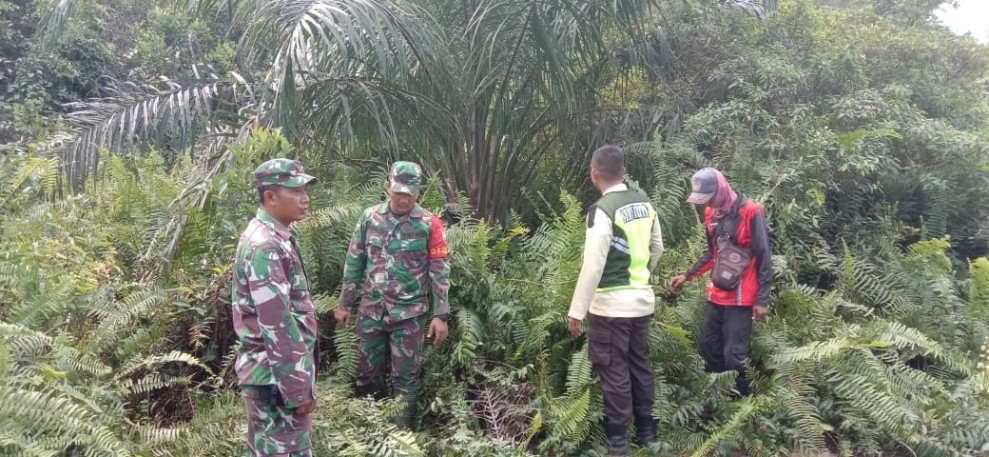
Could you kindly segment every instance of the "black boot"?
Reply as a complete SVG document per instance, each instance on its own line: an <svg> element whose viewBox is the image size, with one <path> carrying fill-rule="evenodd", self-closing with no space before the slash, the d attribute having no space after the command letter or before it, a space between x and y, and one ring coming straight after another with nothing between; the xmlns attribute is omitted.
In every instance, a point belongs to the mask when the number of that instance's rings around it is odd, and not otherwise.
<svg viewBox="0 0 989 457"><path fill-rule="evenodd" d="M641 447L646 447L655 442L656 439L655 434L656 428L654 419L651 416L635 417L636 437L635 443Z"/></svg>
<svg viewBox="0 0 989 457"><path fill-rule="evenodd" d="M399 429L406 430L410 430L412 426L412 422L417 396L416 394L406 394L402 397L405 403L403 407L393 418L393 422L397 425Z"/></svg>
<svg viewBox="0 0 989 457"><path fill-rule="evenodd" d="M605 429L608 439L608 457L622 457L631 455L631 448L627 425L610 424L606 420Z"/></svg>

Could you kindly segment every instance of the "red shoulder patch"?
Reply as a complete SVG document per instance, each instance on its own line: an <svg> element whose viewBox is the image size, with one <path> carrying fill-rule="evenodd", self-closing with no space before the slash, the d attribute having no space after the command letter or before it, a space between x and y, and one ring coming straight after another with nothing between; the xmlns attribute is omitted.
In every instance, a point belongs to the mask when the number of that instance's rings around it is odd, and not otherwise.
<svg viewBox="0 0 989 457"><path fill-rule="evenodd" d="M435 215L431 215L431 234L428 246L428 259L439 258L448 258L448 249L445 237L444 227L441 220Z"/></svg>

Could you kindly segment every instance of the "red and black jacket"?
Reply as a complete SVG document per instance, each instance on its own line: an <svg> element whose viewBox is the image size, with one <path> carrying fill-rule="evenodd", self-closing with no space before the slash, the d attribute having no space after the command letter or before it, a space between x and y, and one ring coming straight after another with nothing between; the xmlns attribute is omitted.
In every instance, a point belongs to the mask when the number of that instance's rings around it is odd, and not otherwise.
<svg viewBox="0 0 989 457"><path fill-rule="evenodd" d="M750 248L753 258L736 290L724 290L717 287L709 279L707 299L715 304L733 306L768 306L773 279L770 245L764 211L758 203L747 199L739 192L736 203L726 216L720 219L713 219L711 208L705 208L705 216L707 243L707 252L684 274L689 280L710 270L714 265L717 254L717 238L713 235L716 225L738 221L735 241L738 246Z"/></svg>

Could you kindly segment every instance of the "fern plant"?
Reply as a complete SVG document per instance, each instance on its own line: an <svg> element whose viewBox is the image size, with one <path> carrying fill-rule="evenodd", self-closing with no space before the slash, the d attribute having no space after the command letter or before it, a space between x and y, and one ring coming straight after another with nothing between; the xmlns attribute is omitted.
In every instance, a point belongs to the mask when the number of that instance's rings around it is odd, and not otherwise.
<svg viewBox="0 0 989 457"><path fill-rule="evenodd" d="M0 448L12 454L35 455L59 455L70 449L79 449L86 455L136 455L157 450L167 452L179 444L204 440L203 433L210 432L217 437L216 430L160 426L132 416L126 406L130 399L189 382L185 378L160 376L158 369L170 363L202 364L187 354L175 353L158 356L135 357L118 369L103 364L96 354L78 351L72 338L62 335L51 337L15 324L0 323L0 352L5 360L0 377L8 388L2 393L3 403L0 407Z"/></svg>

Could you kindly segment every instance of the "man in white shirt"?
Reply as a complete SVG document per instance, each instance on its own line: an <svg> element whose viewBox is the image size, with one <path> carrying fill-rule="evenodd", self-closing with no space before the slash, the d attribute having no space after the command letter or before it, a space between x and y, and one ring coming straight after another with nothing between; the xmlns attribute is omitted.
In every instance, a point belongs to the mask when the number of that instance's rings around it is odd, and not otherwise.
<svg viewBox="0 0 989 457"><path fill-rule="evenodd" d="M654 400L654 376L649 359L648 334L655 307L655 297L649 282L650 272L656 264L663 250L661 230L656 210L648 197L639 192L630 190L622 181L625 171L623 150L614 146L604 146L593 153L591 164L591 180L603 197L590 208L582 266L569 311L569 330L575 336L582 335L582 321L587 315L589 323L587 334L589 355L594 370L601 379L606 417L605 426L609 442L608 456L631 456L628 427L634 416L638 446L645 446L655 441L655 423L651 414Z"/></svg>

